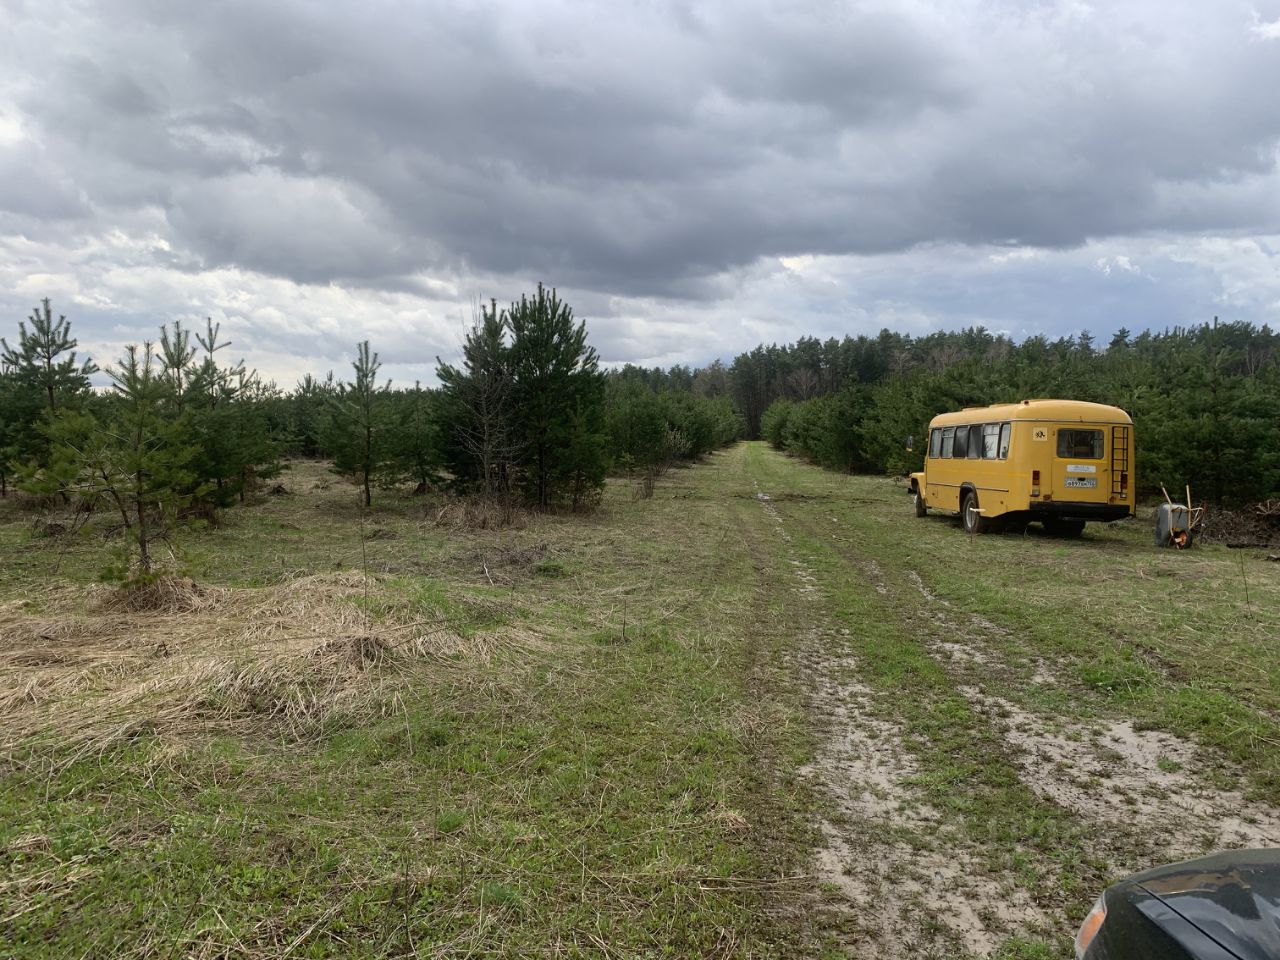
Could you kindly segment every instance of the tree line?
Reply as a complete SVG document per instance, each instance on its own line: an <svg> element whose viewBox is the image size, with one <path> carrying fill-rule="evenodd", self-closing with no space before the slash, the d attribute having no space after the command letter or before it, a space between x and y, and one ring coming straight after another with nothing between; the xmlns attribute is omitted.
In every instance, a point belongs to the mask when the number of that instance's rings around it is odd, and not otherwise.
<svg viewBox="0 0 1280 960"><path fill-rule="evenodd" d="M1217 322L1133 334L1121 328L1103 348L1089 334L1052 340L1035 336L1019 343L979 328L915 338L883 330L878 336L819 341L808 337L788 346L761 346L736 358L727 371L727 388L744 414L749 435L833 469L900 474L921 469L927 424L935 414L967 407L1039 397L1061 397L1113 404L1126 410L1135 420L1139 490L1157 495L1160 483L1175 491L1189 484L1198 496L1217 502L1248 502L1280 495L1280 336L1268 327Z"/></svg>
<svg viewBox="0 0 1280 960"><path fill-rule="evenodd" d="M226 355L230 345L211 321L195 332L179 322L160 325L157 339L132 346L105 368L80 358L70 322L45 300L19 328L13 343L0 338L0 496L18 487L35 502L113 516L129 547L118 573L150 572L156 549L184 518L216 519L217 509L231 505L279 474L285 457L325 457L358 485L364 505L373 504L375 491L405 486L421 494L433 487L540 509L581 509L597 502L608 469L655 475L676 461L693 459L739 438L744 425L729 402L651 386L630 372L606 373L584 326L554 291L541 286L503 309L494 301L479 308L457 365L437 360L438 388L396 387L380 377L381 361L368 342L358 343L349 378L306 376L288 392ZM93 376L102 373L108 388L94 389Z"/></svg>
<svg viewBox="0 0 1280 960"><path fill-rule="evenodd" d="M307 376L286 391L239 362L231 363L217 323L195 331L178 322L160 325L157 340L132 347L104 370L79 357L69 321L45 301L19 327L15 341L0 338L0 496L16 486L38 501L111 509L145 568L155 540L166 538L180 517L210 517L278 474L285 457L327 458L357 483L366 506L379 490L405 486L419 493L441 488L541 509L582 509L597 501L608 470L637 473L650 480L677 461L696 459L745 435L833 469L901 474L921 467L927 422L939 412L1031 397L1058 396L1116 404L1131 413L1137 426L1137 473L1143 491L1190 486L1217 502L1258 500L1280 494L1280 336L1265 326L1216 322L1132 335L1122 328L1102 347L1090 336L1015 340L977 328L914 337L886 330L875 335L758 346L725 364L603 370L585 327L552 288L540 287L503 308L495 300L478 307L456 365L437 360L437 387L399 387L380 379L381 360L367 342L358 345L349 378ZM91 386L96 374L106 376L107 390Z"/></svg>

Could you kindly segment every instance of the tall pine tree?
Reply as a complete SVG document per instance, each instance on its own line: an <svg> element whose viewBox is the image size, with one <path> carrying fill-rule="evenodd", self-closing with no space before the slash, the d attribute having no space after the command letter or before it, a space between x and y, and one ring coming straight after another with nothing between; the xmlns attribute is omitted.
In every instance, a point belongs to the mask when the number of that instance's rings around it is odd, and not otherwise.
<svg viewBox="0 0 1280 960"><path fill-rule="evenodd" d="M90 392L90 376L99 369L89 360L77 362L77 340L72 336L70 322L62 314L54 321L50 300L46 297L29 317L30 327L20 321L18 340L13 346L0 337L0 367L4 372L4 425L0 429L0 474L7 488L7 477L24 469L29 473L47 466L49 445L46 432L49 419L63 407L78 404Z"/></svg>
<svg viewBox="0 0 1280 960"><path fill-rule="evenodd" d="M520 455L522 485L528 500L544 509L566 502L578 507L598 494L604 483L606 461L603 442L604 384L596 351L587 344L585 323L574 323L572 309L540 283L534 298L523 297L508 309L508 320L512 335L511 358L516 433L522 444Z"/></svg>
<svg viewBox="0 0 1280 960"><path fill-rule="evenodd" d="M437 376L441 384L442 419L444 439L443 455L453 477L487 497L504 496L510 492L522 443L517 433L515 385L512 370L512 350L507 341L509 329L508 317L492 299L487 308L482 303L464 342L462 367L457 368L437 360Z"/></svg>

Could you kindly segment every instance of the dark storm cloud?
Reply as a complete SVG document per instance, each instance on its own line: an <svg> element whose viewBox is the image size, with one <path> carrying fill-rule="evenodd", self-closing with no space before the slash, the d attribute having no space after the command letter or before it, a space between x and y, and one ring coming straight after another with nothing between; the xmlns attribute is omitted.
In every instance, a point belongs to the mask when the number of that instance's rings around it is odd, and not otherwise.
<svg viewBox="0 0 1280 960"><path fill-rule="evenodd" d="M718 278L761 257L810 253L877 254L940 241L1069 247L1093 238L1166 231L1274 231L1280 220L1275 164L1280 117L1270 94L1280 86L1280 43L1262 40L1249 27L1269 13L1244 4L921 3L509 3L228 3L195 5L140 1L97 6L39 4L9 15L7 86L28 138L0 149L0 189L0 208L28 216L65 218L147 208L162 210L175 253L209 267L236 266L305 283L339 280L402 289L415 271L535 275L586 291L712 299L723 291Z"/></svg>
<svg viewBox="0 0 1280 960"><path fill-rule="evenodd" d="M0 214L18 215L36 222L75 219L86 215L89 211L74 182L59 171L39 146L27 142L7 148L0 146Z"/></svg>

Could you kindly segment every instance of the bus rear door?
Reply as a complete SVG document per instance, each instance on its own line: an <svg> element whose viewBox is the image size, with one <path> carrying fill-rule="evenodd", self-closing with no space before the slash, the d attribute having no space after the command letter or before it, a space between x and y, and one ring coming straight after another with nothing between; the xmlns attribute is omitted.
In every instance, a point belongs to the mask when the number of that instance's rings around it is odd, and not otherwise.
<svg viewBox="0 0 1280 960"><path fill-rule="evenodd" d="M1089 424L1060 426L1056 429L1052 488L1054 499L1060 502L1091 503L1108 503L1112 493L1111 471L1107 448L1109 429Z"/></svg>

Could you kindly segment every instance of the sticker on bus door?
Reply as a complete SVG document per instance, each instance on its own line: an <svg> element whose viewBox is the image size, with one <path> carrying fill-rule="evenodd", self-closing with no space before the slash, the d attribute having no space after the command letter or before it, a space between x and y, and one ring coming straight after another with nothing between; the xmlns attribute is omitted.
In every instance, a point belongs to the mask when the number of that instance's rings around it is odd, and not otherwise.
<svg viewBox="0 0 1280 960"><path fill-rule="evenodd" d="M1096 473L1096 466L1089 464L1077 464L1073 463L1067 465L1066 469L1068 473L1086 473L1091 474Z"/></svg>
<svg viewBox="0 0 1280 960"><path fill-rule="evenodd" d="M1087 477L1069 476L1065 478L1064 485L1068 488L1096 488L1097 484L1096 477Z"/></svg>

